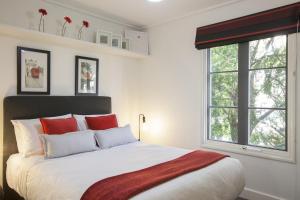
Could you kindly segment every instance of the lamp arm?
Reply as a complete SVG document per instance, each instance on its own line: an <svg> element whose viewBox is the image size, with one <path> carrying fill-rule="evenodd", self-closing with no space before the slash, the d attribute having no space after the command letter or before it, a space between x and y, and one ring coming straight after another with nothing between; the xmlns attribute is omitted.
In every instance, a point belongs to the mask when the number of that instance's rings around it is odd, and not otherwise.
<svg viewBox="0 0 300 200"><path fill-rule="evenodd" d="M143 114L139 114L139 125L138 130L139 132L138 141L142 140L141 139L141 116L143 120L143 123L145 123L145 115Z"/></svg>

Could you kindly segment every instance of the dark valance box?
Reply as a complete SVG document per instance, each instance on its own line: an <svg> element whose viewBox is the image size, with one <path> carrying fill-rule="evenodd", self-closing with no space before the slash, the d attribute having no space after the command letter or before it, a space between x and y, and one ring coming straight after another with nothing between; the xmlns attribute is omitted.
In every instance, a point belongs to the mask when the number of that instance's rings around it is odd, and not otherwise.
<svg viewBox="0 0 300 200"><path fill-rule="evenodd" d="M196 38L195 43L195 47L200 50L213 47L226 45L236 43L247 42L253 40L274 36L280 34L286 34L298 32L297 31L299 23L300 7L300 3L296 3L289 5L269 10L235 19L222 22L210 25L197 28Z"/></svg>

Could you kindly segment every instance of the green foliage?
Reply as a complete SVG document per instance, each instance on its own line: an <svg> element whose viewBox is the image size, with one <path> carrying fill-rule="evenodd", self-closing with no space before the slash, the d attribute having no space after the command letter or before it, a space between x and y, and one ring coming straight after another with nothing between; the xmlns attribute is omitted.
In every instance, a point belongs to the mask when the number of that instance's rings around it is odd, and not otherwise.
<svg viewBox="0 0 300 200"><path fill-rule="evenodd" d="M211 86L213 89L211 93L211 104L217 106L237 106L238 104L238 76L237 72L229 72L227 73L221 73L213 74L211 77Z"/></svg>
<svg viewBox="0 0 300 200"><path fill-rule="evenodd" d="M237 128L238 118L238 114L237 109L225 108L215 108L211 110L211 139L232 142L237 143L238 139L238 132Z"/></svg>
<svg viewBox="0 0 300 200"><path fill-rule="evenodd" d="M249 119L249 144L266 147L284 150L286 146L285 142L286 134L286 111L277 108L286 109L286 46L287 36L278 36L270 38L249 42L249 47L250 69L256 69L249 72L249 105L251 108L248 113ZM225 72L228 71L233 71L238 69L238 45L229 45L225 46L212 48L210 52L211 72L220 72L211 74L211 105L219 108L213 108L210 113L211 117L210 134L211 139L234 142L238 141L238 132L237 128L238 122L238 115L236 107L238 106L238 79L237 72ZM234 107L232 108L221 108L226 106Z"/></svg>
<svg viewBox="0 0 300 200"><path fill-rule="evenodd" d="M286 92L286 68L278 68L280 69L261 70L257 70L250 72L250 106L253 107L281 108L285 108Z"/></svg>
<svg viewBox="0 0 300 200"><path fill-rule="evenodd" d="M238 45L236 44L232 44L234 45L229 45L213 48L212 47L210 51L211 55L211 71L214 72L218 72L229 71L238 70Z"/></svg>
<svg viewBox="0 0 300 200"><path fill-rule="evenodd" d="M282 67L286 67L286 45L287 37L285 36L278 36L276 37L270 38L252 41L249 43L250 57L250 68L252 69L271 68Z"/></svg>
<svg viewBox="0 0 300 200"><path fill-rule="evenodd" d="M284 110L276 110L258 109L254 109L250 111L250 132L251 134L249 139L250 144L284 150L285 148L285 129L286 125L285 121L286 113Z"/></svg>

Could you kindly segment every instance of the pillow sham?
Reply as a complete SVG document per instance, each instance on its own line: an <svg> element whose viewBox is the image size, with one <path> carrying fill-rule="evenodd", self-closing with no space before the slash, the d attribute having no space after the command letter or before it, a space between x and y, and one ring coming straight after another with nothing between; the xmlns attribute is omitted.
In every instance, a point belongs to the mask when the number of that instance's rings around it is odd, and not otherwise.
<svg viewBox="0 0 300 200"><path fill-rule="evenodd" d="M73 132L78 131L77 123L75 118L71 117L69 118L51 119L47 119L41 118L40 121L42 125L43 131L46 134L63 134L69 132Z"/></svg>
<svg viewBox="0 0 300 200"><path fill-rule="evenodd" d="M39 135L43 133L42 127L39 118L35 119L31 119L11 120L11 121L14 126L18 150L23 156L27 157L32 155L41 154L43 153L42 145L40 140ZM67 115L52 117L47 117L47 119L64 118L68 118L72 116L71 114L67 114Z"/></svg>
<svg viewBox="0 0 300 200"><path fill-rule="evenodd" d="M44 134L40 135L43 145L44 152L45 158L56 158L85 152L89 152L97 150L96 142L94 136L94 132L90 130L85 131L73 132L60 135L50 135Z"/></svg>
<svg viewBox="0 0 300 200"><path fill-rule="evenodd" d="M112 115L110 114L103 114L87 115L81 115L73 114L73 117L76 119L77 123L79 132L80 131L87 130L89 129L85 119L85 117L94 117L103 116Z"/></svg>
<svg viewBox="0 0 300 200"><path fill-rule="evenodd" d="M114 128L118 127L118 124L117 119L115 114L111 114L113 115L100 116L96 117L85 117L87 124L89 129L94 130L104 130L112 128Z"/></svg>
<svg viewBox="0 0 300 200"><path fill-rule="evenodd" d="M133 135L130 125L126 125L126 126L118 128L114 128L105 130L101 130L95 131L95 137L98 144L101 149L110 148L112 147L126 144L136 142L137 140Z"/></svg>

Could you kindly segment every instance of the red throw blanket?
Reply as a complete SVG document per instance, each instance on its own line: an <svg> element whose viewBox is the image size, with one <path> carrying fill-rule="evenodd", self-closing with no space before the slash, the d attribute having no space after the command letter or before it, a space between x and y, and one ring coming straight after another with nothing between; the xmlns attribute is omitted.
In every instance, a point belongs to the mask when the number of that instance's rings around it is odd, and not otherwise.
<svg viewBox="0 0 300 200"><path fill-rule="evenodd" d="M196 170L203 168L212 164L228 156L218 153L198 150L182 156L176 159L166 162L150 167L140 170L111 177L98 181L87 189L81 198L81 200L125 200L130 198L146 190L177 177Z"/></svg>

